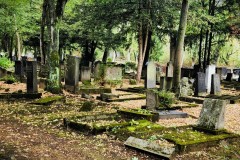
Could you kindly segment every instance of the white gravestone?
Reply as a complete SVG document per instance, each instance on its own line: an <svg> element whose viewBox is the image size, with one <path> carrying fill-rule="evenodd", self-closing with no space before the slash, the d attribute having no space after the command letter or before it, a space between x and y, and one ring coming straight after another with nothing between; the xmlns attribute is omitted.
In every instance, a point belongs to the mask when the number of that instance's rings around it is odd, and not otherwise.
<svg viewBox="0 0 240 160"><path fill-rule="evenodd" d="M209 65L208 67L207 65L206 74L205 81L207 93L210 93L211 88L211 84L212 74L215 74L216 70L216 66L214 65Z"/></svg>

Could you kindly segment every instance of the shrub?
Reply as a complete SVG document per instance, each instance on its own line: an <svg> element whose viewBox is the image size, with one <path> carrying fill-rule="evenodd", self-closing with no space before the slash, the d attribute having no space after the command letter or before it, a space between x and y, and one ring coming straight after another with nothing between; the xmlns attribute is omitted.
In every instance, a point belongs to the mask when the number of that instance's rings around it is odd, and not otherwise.
<svg viewBox="0 0 240 160"><path fill-rule="evenodd" d="M6 57L0 57L0 67L5 68L6 69L14 66L14 63Z"/></svg>
<svg viewBox="0 0 240 160"><path fill-rule="evenodd" d="M161 91L157 91L159 102L159 107L162 108L170 108L173 103L175 103L175 94L171 92L163 90Z"/></svg>
<svg viewBox="0 0 240 160"><path fill-rule="evenodd" d="M132 85L136 85L137 83L136 79L129 79L129 84Z"/></svg>
<svg viewBox="0 0 240 160"><path fill-rule="evenodd" d="M17 82L17 78L16 80L15 76L11 75L7 75L2 78L0 78L0 81L5 81L5 83L10 84Z"/></svg>

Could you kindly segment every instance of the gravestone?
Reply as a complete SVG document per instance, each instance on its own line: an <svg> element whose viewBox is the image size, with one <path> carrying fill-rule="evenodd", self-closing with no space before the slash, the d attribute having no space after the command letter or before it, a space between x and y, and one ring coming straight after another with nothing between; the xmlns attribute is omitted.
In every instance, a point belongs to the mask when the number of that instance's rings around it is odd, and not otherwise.
<svg viewBox="0 0 240 160"><path fill-rule="evenodd" d="M220 78L219 74L213 74L212 77L211 92L209 93L216 95L220 95L221 93L220 82Z"/></svg>
<svg viewBox="0 0 240 160"><path fill-rule="evenodd" d="M21 62L22 60L23 70L25 74L26 68L27 56L22 56L21 59L22 57Z"/></svg>
<svg viewBox="0 0 240 160"><path fill-rule="evenodd" d="M194 84L194 89L195 87L194 94L196 96L205 96L206 92L205 77L205 73L201 72L198 72L197 75L196 80Z"/></svg>
<svg viewBox="0 0 240 160"><path fill-rule="evenodd" d="M157 108L159 103L158 102L158 96L157 95L153 90L149 89L147 90L146 91L146 103L147 109L151 110L152 111L157 109L155 108Z"/></svg>
<svg viewBox="0 0 240 160"><path fill-rule="evenodd" d="M173 77L173 65L171 61L169 63L168 61L166 72L166 77Z"/></svg>
<svg viewBox="0 0 240 160"><path fill-rule="evenodd" d="M81 68L80 79L82 82L85 81L90 81L91 79L91 68L86 66L82 66Z"/></svg>
<svg viewBox="0 0 240 160"><path fill-rule="evenodd" d="M23 64L22 61L18 60L16 61L15 62L15 74L18 76L22 77L24 74L23 68Z"/></svg>
<svg viewBox="0 0 240 160"><path fill-rule="evenodd" d="M167 90L171 90L172 89L172 85L173 79L172 77L166 77L166 85L165 89Z"/></svg>
<svg viewBox="0 0 240 160"><path fill-rule="evenodd" d="M196 126L203 128L211 130L217 130L224 129L225 111L226 103L227 105L226 100L212 99L210 99L206 98L203 103L203 106L201 111L200 116L198 120L198 125Z"/></svg>
<svg viewBox="0 0 240 160"><path fill-rule="evenodd" d="M94 63L94 77L95 79L99 79L101 75L100 74L101 70L100 70L102 65L103 65L101 61L98 61Z"/></svg>
<svg viewBox="0 0 240 160"><path fill-rule="evenodd" d="M233 74L231 73L227 73L226 81L227 81L231 82L232 80L232 78Z"/></svg>
<svg viewBox="0 0 240 160"><path fill-rule="evenodd" d="M219 74L220 78L220 80L223 80L227 75L227 68L223 67L220 67L216 68L216 73Z"/></svg>
<svg viewBox="0 0 240 160"><path fill-rule="evenodd" d="M79 70L80 58L75 56L68 56L67 59L66 69L65 78L65 88L75 93L79 88L78 84L79 82Z"/></svg>
<svg viewBox="0 0 240 160"><path fill-rule="evenodd" d="M180 85L180 96L184 97L189 96L191 96L193 94L192 83L189 83L189 78L185 77L184 76L181 80Z"/></svg>
<svg viewBox="0 0 240 160"><path fill-rule="evenodd" d="M205 81L207 93L210 93L211 88L211 84L212 74L215 74L216 68L215 70L216 66L214 65L208 65L206 70L206 74Z"/></svg>
<svg viewBox="0 0 240 160"><path fill-rule="evenodd" d="M154 62L149 62L147 66L147 75L145 81L145 88L155 88L156 86L156 66Z"/></svg>
<svg viewBox="0 0 240 160"><path fill-rule="evenodd" d="M37 73L37 62L35 61L26 61L26 67L27 83L27 93L36 93L38 92L38 88Z"/></svg>
<svg viewBox="0 0 240 160"><path fill-rule="evenodd" d="M164 77L160 77L160 90L165 90L166 88L166 78Z"/></svg>
<svg viewBox="0 0 240 160"><path fill-rule="evenodd" d="M123 67L119 65L106 65L104 72L104 81L122 81L122 77Z"/></svg>

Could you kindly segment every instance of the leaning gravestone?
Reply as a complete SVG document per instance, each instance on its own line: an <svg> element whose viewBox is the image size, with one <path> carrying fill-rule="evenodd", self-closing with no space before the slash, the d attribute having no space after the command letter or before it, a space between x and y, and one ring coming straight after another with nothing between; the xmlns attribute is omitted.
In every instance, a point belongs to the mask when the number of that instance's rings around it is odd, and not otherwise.
<svg viewBox="0 0 240 160"><path fill-rule="evenodd" d="M83 66L81 68L80 78L82 82L85 81L90 81L91 79L91 67Z"/></svg>
<svg viewBox="0 0 240 160"><path fill-rule="evenodd" d="M75 56L69 56L67 59L66 73L65 76L65 88L71 91L75 92L77 91L79 86L78 87L79 79L79 70L80 58Z"/></svg>
<svg viewBox="0 0 240 160"><path fill-rule="evenodd" d="M220 95L221 93L220 82L220 78L219 74L213 74L212 77L211 88L211 92L209 93L216 95Z"/></svg>
<svg viewBox="0 0 240 160"><path fill-rule="evenodd" d="M156 66L154 62L149 62L147 66L147 75L145 81L145 88L155 88L156 86Z"/></svg>
<svg viewBox="0 0 240 160"><path fill-rule="evenodd" d="M27 81L27 93L37 93L38 91L37 73L37 62L35 61L26 61L26 65Z"/></svg>
<svg viewBox="0 0 240 160"><path fill-rule="evenodd" d="M204 96L206 93L205 77L205 73L201 72L198 72L196 78L195 84L194 87L195 85L194 95L197 96Z"/></svg>
<svg viewBox="0 0 240 160"><path fill-rule="evenodd" d="M224 129L225 112L226 102L225 100L213 99L205 99L203 105L200 115L199 119L198 120L198 124L197 126L205 129L212 130L217 130Z"/></svg>
<svg viewBox="0 0 240 160"><path fill-rule="evenodd" d="M206 70L206 74L205 81L207 93L210 93L211 87L211 82L212 74L215 74L216 68L215 70L216 66L214 65L208 65Z"/></svg>

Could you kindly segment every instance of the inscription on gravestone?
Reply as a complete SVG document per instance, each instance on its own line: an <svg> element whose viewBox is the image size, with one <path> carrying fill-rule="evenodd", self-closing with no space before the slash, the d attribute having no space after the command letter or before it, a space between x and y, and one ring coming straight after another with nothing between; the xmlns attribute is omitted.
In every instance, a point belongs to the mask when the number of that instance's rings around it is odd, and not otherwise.
<svg viewBox="0 0 240 160"><path fill-rule="evenodd" d="M198 126L202 128L210 129L211 130L215 130L224 129L225 112L226 102L225 100L213 99L205 99L203 105L200 115L199 119L198 120Z"/></svg>
<svg viewBox="0 0 240 160"><path fill-rule="evenodd" d="M27 81L27 93L37 93L38 91L37 73L37 62L35 61L26 61L26 65Z"/></svg>

